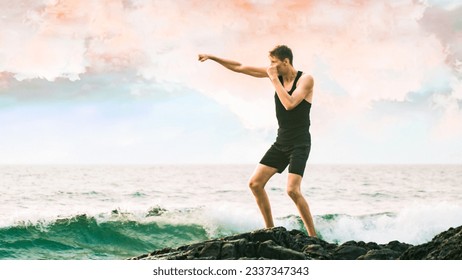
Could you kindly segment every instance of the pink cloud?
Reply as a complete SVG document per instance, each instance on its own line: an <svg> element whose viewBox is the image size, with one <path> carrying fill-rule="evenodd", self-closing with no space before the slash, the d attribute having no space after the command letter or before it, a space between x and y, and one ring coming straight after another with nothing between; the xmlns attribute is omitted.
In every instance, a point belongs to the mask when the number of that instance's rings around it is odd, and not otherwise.
<svg viewBox="0 0 462 280"><path fill-rule="evenodd" d="M209 52L254 65L268 65L267 53L274 45L284 43L294 50L296 67L313 74L315 81L315 102L326 106L326 112L341 115L346 112L358 114L368 109L371 102L379 100L405 101L409 92L420 90L431 70L447 67L455 68L460 52L460 29L457 24L461 8L448 11L435 9L413 1L266 1L250 0L228 1L116 1L112 0L92 1L63 0L59 1L26 1L13 7L4 7L6 18L0 19L5 28L1 35L0 71L12 73L16 79L44 78L50 80L64 77L75 81L84 73L116 71L130 69L142 77L158 82L177 83L198 90L230 108L249 127L263 127L273 125L271 100L267 96L273 91L268 82L244 77L228 72L213 64L201 64L196 61L198 52ZM345 95L338 99L329 83L334 83ZM315 65L320 61L326 65L321 74ZM262 117L254 118L256 104L260 104L257 115ZM455 81L454 88L460 84L460 78Z"/></svg>

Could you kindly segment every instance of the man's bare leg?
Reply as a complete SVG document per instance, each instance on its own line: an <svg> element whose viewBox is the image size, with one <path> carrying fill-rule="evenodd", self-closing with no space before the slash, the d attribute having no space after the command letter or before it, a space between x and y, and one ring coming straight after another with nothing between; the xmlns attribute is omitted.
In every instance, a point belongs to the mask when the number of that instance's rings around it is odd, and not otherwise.
<svg viewBox="0 0 462 280"><path fill-rule="evenodd" d="M266 184L269 180L277 171L277 169L270 167L265 165L259 164L255 170L249 181L249 186L256 200L258 206L263 217L265 224L266 228L274 227L272 215L271 208L268 196L264 188Z"/></svg>
<svg viewBox="0 0 462 280"><path fill-rule="evenodd" d="M301 192L301 185L302 177L297 174L289 173L288 177L287 192L290 197L295 203L309 236L315 237L317 236L315 231L314 224L310 210L307 202L303 196Z"/></svg>

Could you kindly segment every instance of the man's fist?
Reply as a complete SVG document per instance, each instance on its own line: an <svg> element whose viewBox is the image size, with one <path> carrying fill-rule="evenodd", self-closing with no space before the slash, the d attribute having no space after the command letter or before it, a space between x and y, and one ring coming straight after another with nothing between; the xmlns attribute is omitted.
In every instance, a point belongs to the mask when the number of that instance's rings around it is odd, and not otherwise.
<svg viewBox="0 0 462 280"><path fill-rule="evenodd" d="M270 79L271 78L276 78L278 77L278 73L277 68L275 65L272 65L267 68L267 73Z"/></svg>
<svg viewBox="0 0 462 280"><path fill-rule="evenodd" d="M201 62L203 62L207 60L208 58L209 60L209 55L203 54L199 54L198 56L198 60Z"/></svg>

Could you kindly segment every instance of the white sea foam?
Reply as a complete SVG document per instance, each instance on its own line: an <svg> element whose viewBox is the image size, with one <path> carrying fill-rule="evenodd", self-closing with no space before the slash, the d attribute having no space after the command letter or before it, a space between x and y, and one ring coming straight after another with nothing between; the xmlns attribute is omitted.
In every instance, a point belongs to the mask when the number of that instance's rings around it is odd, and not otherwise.
<svg viewBox="0 0 462 280"><path fill-rule="evenodd" d="M430 241L435 235L452 227L456 227L462 225L462 206L448 203L440 203L436 204L415 204L408 206L396 213L386 213L362 216L358 216L340 215L332 219L324 219L321 217L316 217L317 229L326 241L341 243L350 240L381 243L386 243L395 240L415 245L424 243Z"/></svg>

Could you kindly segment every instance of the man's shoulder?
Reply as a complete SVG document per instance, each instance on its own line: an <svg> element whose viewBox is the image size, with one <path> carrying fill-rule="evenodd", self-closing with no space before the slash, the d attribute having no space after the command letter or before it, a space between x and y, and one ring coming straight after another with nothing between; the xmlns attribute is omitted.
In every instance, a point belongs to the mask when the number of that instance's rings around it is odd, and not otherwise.
<svg viewBox="0 0 462 280"><path fill-rule="evenodd" d="M307 83L305 84L312 85L314 83L314 79L313 79L312 75L311 75L308 73L302 72L301 76L300 77L300 82Z"/></svg>
<svg viewBox="0 0 462 280"><path fill-rule="evenodd" d="M308 73L303 71L299 71L301 74L300 78L309 79L313 79L312 75Z"/></svg>

